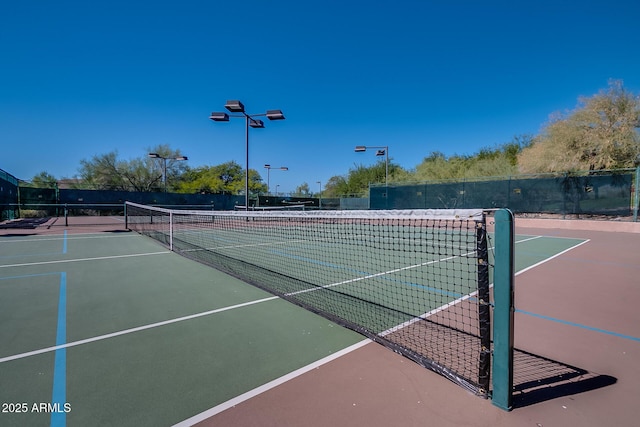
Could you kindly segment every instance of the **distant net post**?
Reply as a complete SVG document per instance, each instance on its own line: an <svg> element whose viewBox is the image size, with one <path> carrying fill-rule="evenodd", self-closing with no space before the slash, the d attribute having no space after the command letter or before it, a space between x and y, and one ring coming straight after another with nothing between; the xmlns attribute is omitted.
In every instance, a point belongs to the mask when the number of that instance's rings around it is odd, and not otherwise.
<svg viewBox="0 0 640 427"><path fill-rule="evenodd" d="M514 325L514 220L512 212L505 209L496 211L494 218L495 229L494 305L494 325L493 363L492 374L493 383L492 404L504 410L512 410L513 371Z"/></svg>

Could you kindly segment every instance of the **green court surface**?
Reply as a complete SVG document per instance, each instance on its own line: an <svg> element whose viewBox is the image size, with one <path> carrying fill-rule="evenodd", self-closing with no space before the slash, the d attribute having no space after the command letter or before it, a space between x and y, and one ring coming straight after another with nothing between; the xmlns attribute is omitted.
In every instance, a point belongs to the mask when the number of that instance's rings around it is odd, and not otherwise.
<svg viewBox="0 0 640 427"><path fill-rule="evenodd" d="M129 232L115 233L32 236L0 236L0 401L3 405L0 420L1 426L85 426L89 425L152 426L173 425L325 358L363 340L362 336L261 290L208 267L175 254L148 238ZM521 271L580 244L584 240L533 236L516 236L516 269Z"/></svg>

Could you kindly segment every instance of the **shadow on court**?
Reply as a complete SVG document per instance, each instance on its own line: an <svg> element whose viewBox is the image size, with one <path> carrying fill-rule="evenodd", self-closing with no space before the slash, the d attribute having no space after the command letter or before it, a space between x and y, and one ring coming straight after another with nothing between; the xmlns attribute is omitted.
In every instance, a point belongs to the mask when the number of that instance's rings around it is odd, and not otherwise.
<svg viewBox="0 0 640 427"><path fill-rule="evenodd" d="M555 399L594 390L615 384L618 380L611 376L592 373L584 369L515 348L514 353L514 392L513 399L514 409L520 408Z"/></svg>

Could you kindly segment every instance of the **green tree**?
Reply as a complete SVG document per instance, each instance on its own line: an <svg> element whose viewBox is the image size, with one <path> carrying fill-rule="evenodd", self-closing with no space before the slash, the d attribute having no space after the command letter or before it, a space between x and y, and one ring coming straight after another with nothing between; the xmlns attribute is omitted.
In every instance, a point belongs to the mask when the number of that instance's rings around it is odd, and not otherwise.
<svg viewBox="0 0 640 427"><path fill-rule="evenodd" d="M336 175L331 177L327 182L324 189L323 193L323 197L339 197L348 194L348 187L347 180L344 176L340 176Z"/></svg>
<svg viewBox="0 0 640 427"><path fill-rule="evenodd" d="M398 165L390 161L388 165L388 177L387 170L386 160L380 160L373 165L369 166L359 165L355 165L351 168L346 176L335 176L330 178L326 184L323 193L323 197L332 197L349 196L364 197L368 194L369 184L384 184L387 179L390 182L406 179L410 174Z"/></svg>
<svg viewBox="0 0 640 427"><path fill-rule="evenodd" d="M142 159L135 159L128 162L125 166L127 171L126 178L131 184L135 188L148 186L153 189L158 190L162 190L165 186L163 179L166 180L166 186L167 191L175 191L179 184L182 174L184 174L188 168L188 164L183 160L178 160L184 157L179 150L173 150L168 144L163 144L147 150L148 152L157 154L160 157L154 158L146 156ZM146 172L149 168L151 163L151 172L148 176ZM166 178L162 175L166 171Z"/></svg>
<svg viewBox="0 0 640 427"><path fill-rule="evenodd" d="M30 187L45 188L55 188L57 185L57 180L54 176L50 174L45 171L42 171L33 177L30 182Z"/></svg>
<svg viewBox="0 0 640 427"><path fill-rule="evenodd" d="M95 189L116 190L120 190L127 189L117 159L117 150L112 152L94 156L89 160L84 159L80 161L81 166L79 170L79 177L85 185Z"/></svg>
<svg viewBox="0 0 640 427"><path fill-rule="evenodd" d="M578 107L567 114L554 114L541 134L537 136L531 146L520 153L518 163L522 172L549 172L610 169L633 167L640 155L640 137L637 130L640 125L640 97L625 90L621 80L610 80L608 88L591 97L579 99Z"/></svg>
<svg viewBox="0 0 640 427"><path fill-rule="evenodd" d="M442 152L433 152L422 161L416 168L412 178L417 181L442 180L497 176L506 176L518 174L518 154L525 148L531 145L533 137L528 135L515 136L510 142L491 148L487 147L481 149L473 155L454 155L447 158Z"/></svg>
<svg viewBox="0 0 640 427"><path fill-rule="evenodd" d="M187 170L182 176L179 184L177 190L184 193L204 193L227 194L244 194L245 184L245 171L239 164L234 161L228 162L214 166L205 166ZM266 192L266 184L263 183L260 175L255 169L249 169L249 192L254 194Z"/></svg>
<svg viewBox="0 0 640 427"><path fill-rule="evenodd" d="M298 186L295 190L292 196L297 197L310 197L312 194L308 183L304 181L304 183Z"/></svg>
<svg viewBox="0 0 640 427"><path fill-rule="evenodd" d="M174 160L182 156L179 150L173 150L167 145L159 145L147 151L155 153L162 158L151 158L147 155L129 160L118 160L117 150L105 154L95 155L90 160L85 159L81 160L81 166L79 170L79 176L84 186L97 189L114 190L159 191L164 190L164 171L166 158L166 181L168 191L173 190L178 183L180 176L188 169L184 161Z"/></svg>
<svg viewBox="0 0 640 427"><path fill-rule="evenodd" d="M464 158L460 156L455 156L448 158L441 152L436 151L429 154L416 168L414 175L417 181L450 179L463 177L465 173L464 164Z"/></svg>

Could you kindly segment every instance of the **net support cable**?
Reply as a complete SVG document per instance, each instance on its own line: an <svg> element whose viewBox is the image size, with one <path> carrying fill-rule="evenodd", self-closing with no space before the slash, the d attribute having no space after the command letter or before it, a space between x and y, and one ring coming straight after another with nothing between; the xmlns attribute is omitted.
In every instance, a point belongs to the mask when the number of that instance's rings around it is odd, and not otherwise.
<svg viewBox="0 0 640 427"><path fill-rule="evenodd" d="M490 267L501 264L502 249L490 253L487 242L486 213L479 209L435 210L329 211L196 211L162 209L126 202L126 228L152 238L179 254L213 267L356 331L438 373L479 396L489 398L502 409L510 409L509 369L508 354L510 341L512 350L512 313L498 311L498 296L494 305L490 298ZM496 345L492 341L492 314L494 340L507 338L506 348L502 343L498 362L492 356ZM506 245L513 236L498 239L499 210L496 214L496 245ZM495 282L509 282L509 270L503 268L501 279L495 271ZM496 385L496 378L506 384ZM501 400L495 401L496 390Z"/></svg>

